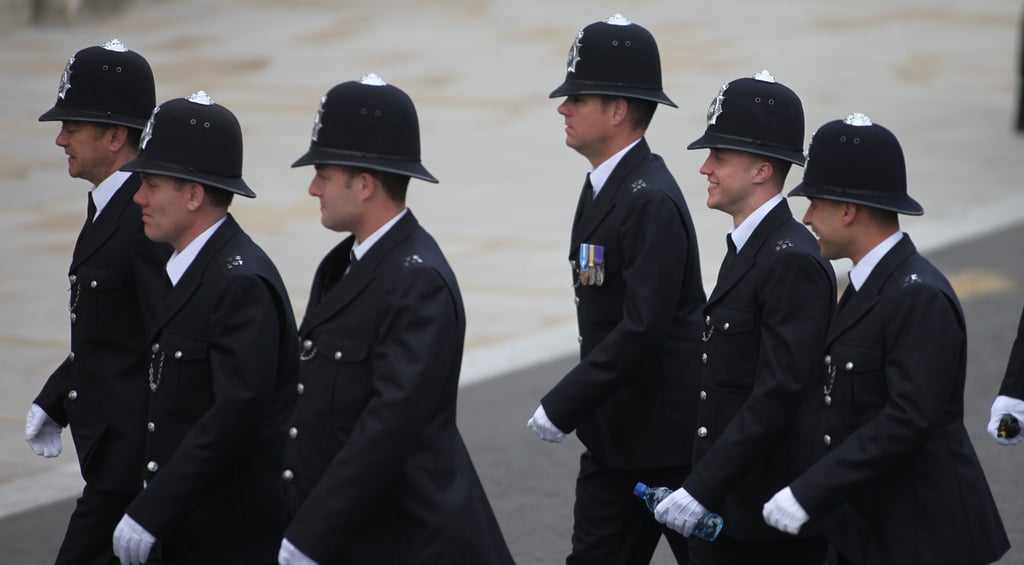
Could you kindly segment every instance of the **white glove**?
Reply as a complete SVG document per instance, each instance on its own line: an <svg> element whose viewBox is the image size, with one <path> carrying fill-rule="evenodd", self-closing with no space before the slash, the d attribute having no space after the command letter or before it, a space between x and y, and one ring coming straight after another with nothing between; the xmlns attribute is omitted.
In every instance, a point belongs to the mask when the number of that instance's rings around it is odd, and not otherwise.
<svg viewBox="0 0 1024 565"><path fill-rule="evenodd" d="M278 556L279 565L318 565L318 563L306 555L289 541L287 538L283 538L281 546Z"/></svg>
<svg viewBox="0 0 1024 565"><path fill-rule="evenodd" d="M528 420L527 424L542 440L554 443L561 443L565 438L565 433L558 429L550 420L546 414L543 405L539 405L537 409L532 417Z"/></svg>
<svg viewBox="0 0 1024 565"><path fill-rule="evenodd" d="M991 417L987 428L990 435L994 438L996 442L1005 445L1015 445L1024 440L1020 434L1013 438L1002 438L998 437L998 426L1002 415L1008 413L1016 417L1019 422L1024 426L1024 400L1001 395L996 397L991 408Z"/></svg>
<svg viewBox="0 0 1024 565"><path fill-rule="evenodd" d="M113 554L120 558L121 565L141 565L147 561L152 547L156 540L154 536L127 514L125 514L116 527L113 534Z"/></svg>
<svg viewBox="0 0 1024 565"><path fill-rule="evenodd" d="M32 403L26 417L26 440L35 454L49 458L57 457L62 451L61 435L62 427L56 422L37 404Z"/></svg>
<svg viewBox="0 0 1024 565"><path fill-rule="evenodd" d="M804 524L809 520L809 516L792 493L791 488L787 486L775 494L768 502L763 505L763 516L767 524L785 533L796 535Z"/></svg>
<svg viewBox="0 0 1024 565"><path fill-rule="evenodd" d="M657 521L686 537L690 536L696 524L707 511L702 505L683 488L679 488L659 503L654 511L654 516Z"/></svg>

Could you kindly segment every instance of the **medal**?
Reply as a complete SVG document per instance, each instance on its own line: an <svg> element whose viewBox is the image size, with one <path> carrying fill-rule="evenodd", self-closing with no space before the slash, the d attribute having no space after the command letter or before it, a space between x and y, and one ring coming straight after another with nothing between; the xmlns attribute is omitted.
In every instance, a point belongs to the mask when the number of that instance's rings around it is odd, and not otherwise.
<svg viewBox="0 0 1024 565"><path fill-rule="evenodd" d="M580 244L578 259L579 271L579 279L578 284L585 285L594 285L599 286L603 285L605 278L605 266L603 246L585 243Z"/></svg>
<svg viewBox="0 0 1024 565"><path fill-rule="evenodd" d="M579 279L579 283L585 286L590 284L590 245L581 242L579 252L579 262L580 268Z"/></svg>

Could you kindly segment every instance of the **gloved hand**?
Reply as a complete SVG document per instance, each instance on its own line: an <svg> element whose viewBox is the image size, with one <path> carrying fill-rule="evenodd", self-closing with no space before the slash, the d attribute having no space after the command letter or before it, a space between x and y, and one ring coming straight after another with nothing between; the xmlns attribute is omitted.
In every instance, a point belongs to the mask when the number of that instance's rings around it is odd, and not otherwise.
<svg viewBox="0 0 1024 565"><path fill-rule="evenodd" d="M152 547L156 540L154 536L127 514L125 514L117 525L113 534L113 553L120 559L121 565L141 565L147 561Z"/></svg>
<svg viewBox="0 0 1024 565"><path fill-rule="evenodd" d="M707 511L702 505L683 488L679 488L658 504L654 511L654 516L657 521L686 537L690 536L696 524Z"/></svg>
<svg viewBox="0 0 1024 565"><path fill-rule="evenodd" d="M809 519L808 515L792 493L791 489L787 486L776 493L763 507L763 516L767 524L783 532L795 535Z"/></svg>
<svg viewBox="0 0 1024 565"><path fill-rule="evenodd" d="M26 418L26 440L35 454L49 458L57 457L62 451L61 435L62 427L56 422L37 404L33 403L28 411Z"/></svg>
<svg viewBox="0 0 1024 565"><path fill-rule="evenodd" d="M306 555L289 541L287 538L283 538L281 546L278 556L279 565L318 565L318 563Z"/></svg>
<svg viewBox="0 0 1024 565"><path fill-rule="evenodd" d="M1003 445L1015 445L1024 440L1024 437L1020 434L1013 438L1000 438L997 431L1000 420L1003 415L1008 413L1014 416L1024 427L1024 400L1019 399L1012 397L1000 395L996 397L991 408L991 417L987 429L990 435L999 443Z"/></svg>
<svg viewBox="0 0 1024 565"><path fill-rule="evenodd" d="M527 424L542 440L554 443L561 443L565 438L565 433L558 429L550 420L547 416L542 404L537 409L532 417L528 420Z"/></svg>

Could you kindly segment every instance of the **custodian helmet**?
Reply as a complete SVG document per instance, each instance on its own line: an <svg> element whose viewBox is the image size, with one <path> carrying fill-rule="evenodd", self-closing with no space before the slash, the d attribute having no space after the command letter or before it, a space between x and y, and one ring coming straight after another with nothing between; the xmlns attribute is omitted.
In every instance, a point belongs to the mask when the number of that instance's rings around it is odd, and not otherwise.
<svg viewBox="0 0 1024 565"><path fill-rule="evenodd" d="M569 51L565 81L549 94L550 98L580 94L595 94L619 96L647 100L676 107L675 103L663 93L659 50L652 34L642 26L631 22L620 14L616 14L608 19L590 24L578 33Z"/></svg>
<svg viewBox="0 0 1024 565"><path fill-rule="evenodd" d="M789 196L802 196L849 202L909 215L923 215L923 207L908 195L906 164L900 143L890 130L873 122L864 114L854 113L845 119L828 122L816 131L812 137L803 181L790 192Z"/></svg>
<svg viewBox="0 0 1024 565"><path fill-rule="evenodd" d="M710 148L733 149L778 158L802 166L806 160L803 153L804 115L800 99L791 89L777 82L768 71L763 71L751 78L740 78L722 86L710 105L707 114L707 127L704 135L689 145L688 149Z"/></svg>
<svg viewBox="0 0 1024 565"><path fill-rule="evenodd" d="M143 129L155 104L155 90L153 74L148 62L139 54L127 49L121 41L113 39L103 45L88 47L79 51L69 59L61 76L55 105L39 117L39 121L83 121L116 124L138 129Z"/></svg>
<svg viewBox="0 0 1024 565"><path fill-rule="evenodd" d="M251 198L256 196L241 177L243 154L241 127L231 111L215 102L203 91L199 91L186 98L179 98L168 101L154 108L143 132L138 156L120 168L125 171L164 175L197 182L206 186L215 187Z"/></svg>
<svg viewBox="0 0 1024 565"><path fill-rule="evenodd" d="M310 146L307 152L294 162L292 167L315 164L327 164L359 167L413 177L437 184L437 179L427 171L421 162L418 116L413 102L404 91L383 81L378 75L370 73L360 80L341 83L330 89L322 98L314 120Z"/></svg>

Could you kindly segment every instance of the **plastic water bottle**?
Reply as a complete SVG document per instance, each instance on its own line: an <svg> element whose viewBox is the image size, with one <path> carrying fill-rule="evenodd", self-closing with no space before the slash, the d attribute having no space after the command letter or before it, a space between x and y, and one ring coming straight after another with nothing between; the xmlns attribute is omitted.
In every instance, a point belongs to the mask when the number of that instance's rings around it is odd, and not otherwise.
<svg viewBox="0 0 1024 565"><path fill-rule="evenodd" d="M715 541L723 526L723 520L718 514L711 512L706 512L697 522L693 529L691 534L707 541ZM635 486L633 492L636 496L644 500L649 510L653 512L659 503L674 491L665 487L650 487L639 481Z"/></svg>

